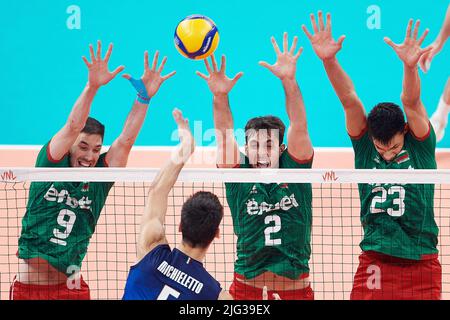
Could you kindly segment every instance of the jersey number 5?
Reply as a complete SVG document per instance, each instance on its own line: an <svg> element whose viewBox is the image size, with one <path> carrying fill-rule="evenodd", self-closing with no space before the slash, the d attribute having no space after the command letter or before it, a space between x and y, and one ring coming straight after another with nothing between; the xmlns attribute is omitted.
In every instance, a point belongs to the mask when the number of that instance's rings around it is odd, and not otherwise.
<svg viewBox="0 0 450 320"><path fill-rule="evenodd" d="M172 296L177 299L180 295L180 292L177 291L167 285L164 286L164 287L157 298L157 300L166 300L170 297L168 296Z"/></svg>
<svg viewBox="0 0 450 320"><path fill-rule="evenodd" d="M395 217L400 217L404 214L405 210L405 206L404 202L405 196L405 189L401 186L392 186L387 190L382 187L377 187L372 190L372 193L381 192L381 195L373 197L370 209L371 213L380 213L387 212L390 216ZM392 203L393 207L385 208L386 207L382 204L387 201L388 195L392 195L393 197ZM395 206L397 209L392 208ZM377 203L379 205L377 208Z"/></svg>

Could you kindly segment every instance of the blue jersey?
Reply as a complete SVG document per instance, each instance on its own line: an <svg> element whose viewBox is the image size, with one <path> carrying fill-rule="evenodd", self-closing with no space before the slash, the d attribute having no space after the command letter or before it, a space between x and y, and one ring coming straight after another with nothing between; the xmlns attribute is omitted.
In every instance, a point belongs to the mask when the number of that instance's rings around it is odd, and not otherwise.
<svg viewBox="0 0 450 320"><path fill-rule="evenodd" d="M131 267L127 280L124 293L123 300L217 300L222 290L219 282L214 279L205 269L202 263L191 258L179 250L175 249L171 250L168 244L158 246L151 251L137 264Z"/></svg>

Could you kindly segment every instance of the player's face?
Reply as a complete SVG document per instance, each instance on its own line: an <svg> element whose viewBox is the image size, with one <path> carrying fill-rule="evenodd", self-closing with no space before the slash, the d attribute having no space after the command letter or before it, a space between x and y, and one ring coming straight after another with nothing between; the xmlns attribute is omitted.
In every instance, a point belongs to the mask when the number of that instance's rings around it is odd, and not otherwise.
<svg viewBox="0 0 450 320"><path fill-rule="evenodd" d="M268 134L266 130L259 130L254 133L249 135L246 147L246 151L250 164L252 168L278 168L279 164L279 158L281 153L284 149L284 145L280 146L278 136L277 134Z"/></svg>
<svg viewBox="0 0 450 320"><path fill-rule="evenodd" d="M78 137L75 143L70 150L71 162L71 167L93 167L96 165L99 158L102 146L102 136L95 134L91 134L81 133Z"/></svg>
<svg viewBox="0 0 450 320"><path fill-rule="evenodd" d="M393 160L401 151L403 147L404 143L404 133L397 133L391 140L387 145L385 145L378 141L374 139L373 140L376 149L385 161L389 162Z"/></svg>

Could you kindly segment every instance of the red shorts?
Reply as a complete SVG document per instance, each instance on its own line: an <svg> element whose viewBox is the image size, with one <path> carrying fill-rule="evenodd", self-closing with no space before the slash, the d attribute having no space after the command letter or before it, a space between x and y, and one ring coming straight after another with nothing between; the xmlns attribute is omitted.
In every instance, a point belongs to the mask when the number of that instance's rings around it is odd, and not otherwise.
<svg viewBox="0 0 450 320"><path fill-rule="evenodd" d="M254 287L242 282L237 280L235 276L229 291L235 300L262 300L263 296L263 289ZM294 290L272 291L268 291L268 300L274 300L273 293L276 293L280 296L281 300L314 300L314 293L310 285L303 289Z"/></svg>
<svg viewBox="0 0 450 320"><path fill-rule="evenodd" d="M81 276L80 283L80 289L69 289L66 284L67 283L52 285L37 285L27 284L21 283L15 280L13 282L10 289L10 300L90 300L90 291L88 286Z"/></svg>
<svg viewBox="0 0 450 320"><path fill-rule="evenodd" d="M362 253L359 258L360 262L355 277L350 299L353 300L437 300L441 299L442 271L438 258L438 254L430 255L419 261L398 258L371 251L367 251Z"/></svg>

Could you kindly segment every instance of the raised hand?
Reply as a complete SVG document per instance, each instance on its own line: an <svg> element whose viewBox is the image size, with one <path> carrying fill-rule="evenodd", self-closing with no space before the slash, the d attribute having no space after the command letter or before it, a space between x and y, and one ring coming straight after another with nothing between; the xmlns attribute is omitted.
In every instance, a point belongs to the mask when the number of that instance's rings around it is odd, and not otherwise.
<svg viewBox="0 0 450 320"><path fill-rule="evenodd" d="M186 162L193 153L195 149L195 141L193 137L192 133L190 129L188 120L183 117L182 113L179 109L175 108L172 113L174 119L178 127L178 134L180 141L180 146L178 152L174 153L172 159L175 163L179 163Z"/></svg>
<svg viewBox="0 0 450 320"><path fill-rule="evenodd" d="M420 49L422 44L429 31L428 29L425 30L421 37L417 40L420 23L418 19L412 32L412 26L414 20L410 19L407 28L405 40L402 44L395 44L390 38L386 37L384 39L385 42L394 49L398 56L403 62L407 66L411 68L416 67L421 57L428 52L434 48L430 46L424 49Z"/></svg>
<svg viewBox="0 0 450 320"><path fill-rule="evenodd" d="M231 90L239 79L242 77L243 73L241 72L235 75L235 77L231 79L226 76L226 57L223 55L221 59L221 66L219 71L214 55L211 56L212 69L207 59L204 60L206 68L209 74L206 75L198 71L195 73L206 81L209 87L214 96L227 95Z"/></svg>
<svg viewBox="0 0 450 320"><path fill-rule="evenodd" d="M259 64L264 67L270 70L274 75L282 80L289 79L295 79L297 61L301 54L304 48L300 48L296 55L295 52L298 40L298 37L294 37L292 45L288 51L288 35L285 31L283 38L283 52L281 52L279 47L274 37L271 37L271 41L273 45L275 52L277 56L277 60L275 64L271 65L264 61L260 61Z"/></svg>
<svg viewBox="0 0 450 320"><path fill-rule="evenodd" d="M157 68L158 61L159 55L159 50L155 53L151 70L149 64L148 52L145 50L144 57L144 73L141 78L142 81L145 86L146 92L149 98L153 97L158 91L163 82L175 75L177 71L174 71L164 76L161 75L168 57L164 57L158 69ZM122 76L129 80L134 80L128 73Z"/></svg>
<svg viewBox="0 0 450 320"><path fill-rule="evenodd" d="M311 14L310 16L314 34L311 34L308 30L305 25L302 25L302 29L310 41L317 56L322 60L326 60L333 59L340 50L341 50L343 42L345 39L344 35L340 37L337 42L333 39L332 35L331 24L331 16L328 12L327 15L326 26L324 23L322 11L318 11L319 28L317 25L314 14Z"/></svg>
<svg viewBox="0 0 450 320"><path fill-rule="evenodd" d="M444 43L438 39L435 39L437 40L430 45L432 49L422 55L419 61L419 64L422 70L422 71L426 73L430 69L431 63L434 57L443 49Z"/></svg>
<svg viewBox="0 0 450 320"><path fill-rule="evenodd" d="M108 64L112 51L114 45L110 44L104 59L102 59L102 48L101 41L97 41L97 52L95 56L94 49L92 45L89 46L90 50L90 54L91 62L84 56L82 58L88 68L89 72L88 79L89 85L95 88L98 88L108 83L117 76L120 72L124 70L125 66L120 66L111 73L108 69Z"/></svg>

